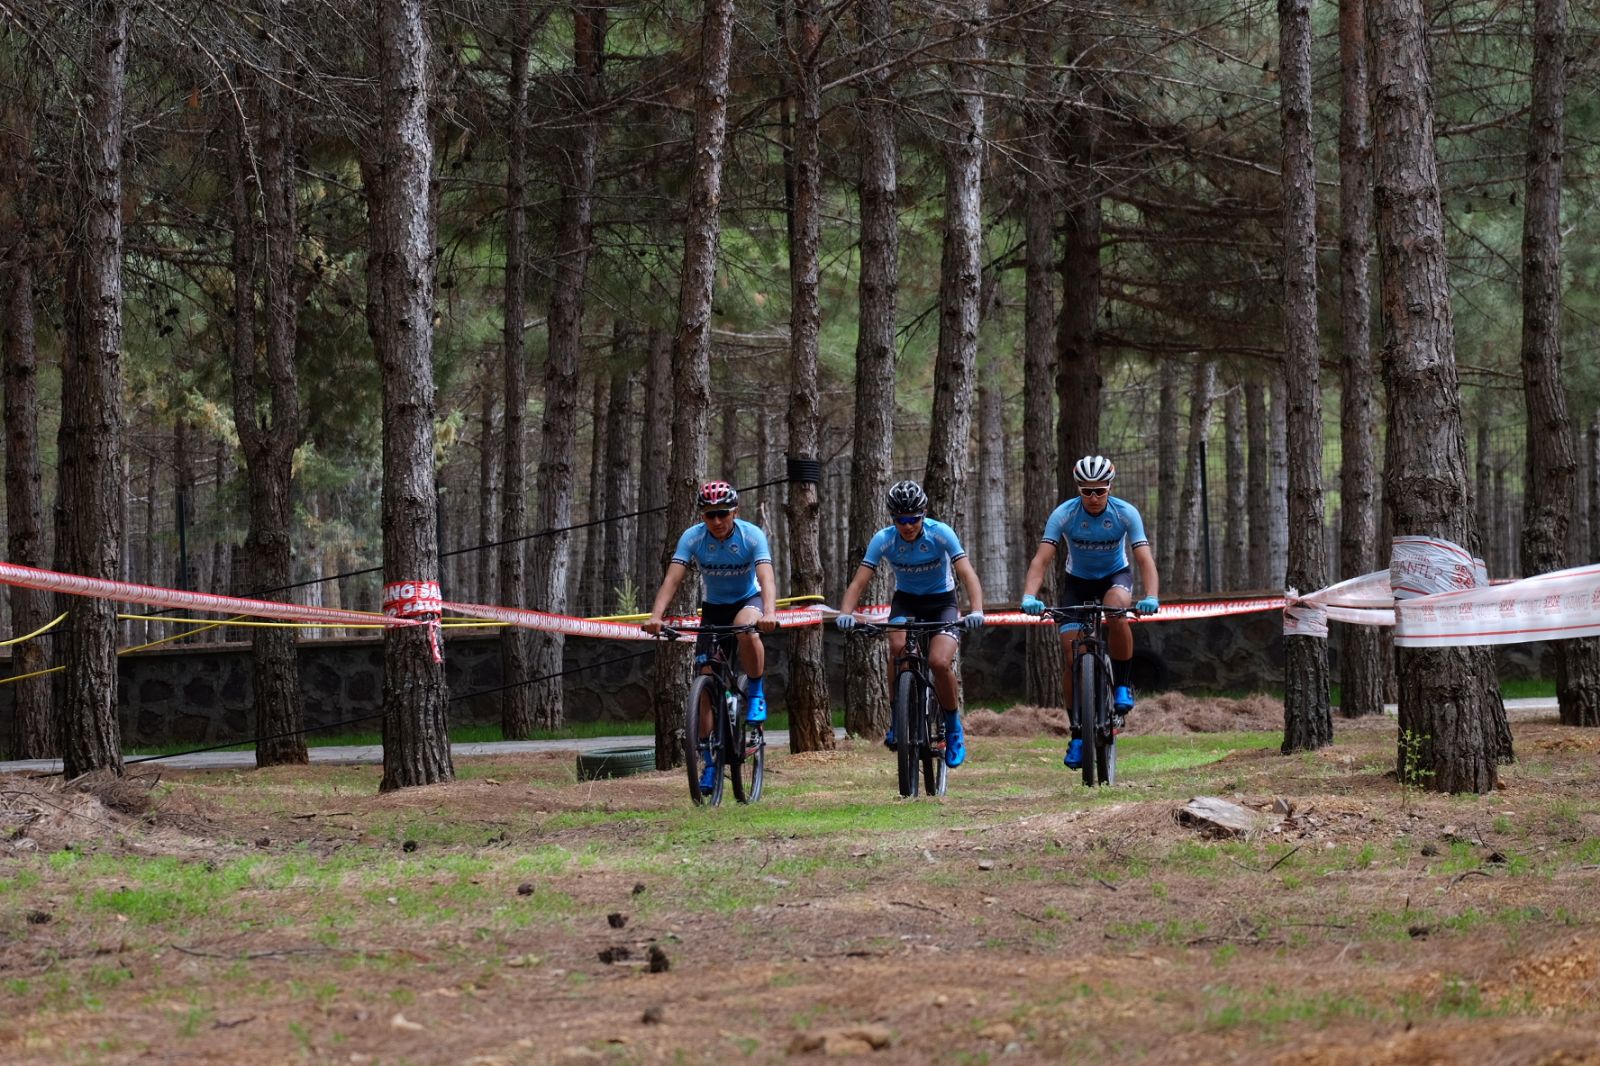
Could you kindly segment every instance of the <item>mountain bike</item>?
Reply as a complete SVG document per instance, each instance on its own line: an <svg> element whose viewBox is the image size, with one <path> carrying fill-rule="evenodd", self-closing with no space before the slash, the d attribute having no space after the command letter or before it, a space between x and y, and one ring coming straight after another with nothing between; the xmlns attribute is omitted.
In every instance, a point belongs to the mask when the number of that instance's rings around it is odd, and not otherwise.
<svg viewBox="0 0 1600 1066"><path fill-rule="evenodd" d="M1108 618L1137 616L1135 609L1112 607L1097 602L1044 610L1043 616L1059 623L1072 623L1079 627L1072 644L1073 706L1070 710L1072 723L1079 731L1083 744L1082 776L1085 786L1114 785L1116 781L1116 739L1123 725L1123 716L1115 711L1112 694L1113 683L1112 666L1105 634L1105 623Z"/></svg>
<svg viewBox="0 0 1600 1066"><path fill-rule="evenodd" d="M725 783L731 781L736 802L753 803L760 799L764 781L765 741L763 724L749 722L746 717L742 670L737 665L737 636L758 630L754 624L723 626L689 626L663 627L661 635L670 640L681 634L709 633L717 637L707 660L698 662L686 702L683 727L679 731L693 804L719 806L724 796ZM715 785L710 792L701 791L699 778L706 763L716 767ZM707 710L712 720L712 728L702 737L701 719Z"/></svg>
<svg viewBox="0 0 1600 1066"><path fill-rule="evenodd" d="M946 795L948 771L945 761L945 721L937 702L924 643L939 633L958 634L960 622L914 622L903 619L891 619L885 624L858 622L849 632L873 635L899 629L907 634L905 645L896 660L895 687L892 694L891 725L896 741L898 787L901 797L916 797L920 787L930 796Z"/></svg>

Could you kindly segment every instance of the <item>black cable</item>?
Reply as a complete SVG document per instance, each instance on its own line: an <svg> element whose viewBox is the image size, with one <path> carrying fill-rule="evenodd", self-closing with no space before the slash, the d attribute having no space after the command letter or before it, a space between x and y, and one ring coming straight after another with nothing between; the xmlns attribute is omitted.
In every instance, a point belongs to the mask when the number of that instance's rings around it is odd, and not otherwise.
<svg viewBox="0 0 1600 1066"><path fill-rule="evenodd" d="M518 537L489 542L439 553L440 559L468 553L487 550L510 544L634 518L667 510L667 504L620 515L608 516L562 527L554 527ZM382 572L382 565L302 581L248 594L256 598L334 580L363 575ZM792 478L786 477L738 489L742 493L755 491L769 487L788 483Z"/></svg>

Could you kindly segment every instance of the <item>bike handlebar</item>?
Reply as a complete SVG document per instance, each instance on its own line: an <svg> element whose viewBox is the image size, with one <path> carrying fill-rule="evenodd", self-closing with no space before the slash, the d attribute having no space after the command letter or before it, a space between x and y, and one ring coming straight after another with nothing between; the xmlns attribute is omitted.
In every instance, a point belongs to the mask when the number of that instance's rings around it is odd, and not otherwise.
<svg viewBox="0 0 1600 1066"><path fill-rule="evenodd" d="M710 625L704 624L671 626L663 625L657 636L664 639L674 639L681 635L705 633L715 635L738 635L760 631L756 622L738 625ZM781 628L781 624L775 622L774 629Z"/></svg>
<svg viewBox="0 0 1600 1066"><path fill-rule="evenodd" d="M915 621L889 621L877 623L858 620L855 625L846 631L846 635L854 634L873 635L894 630L910 632L938 632L962 629L962 622L959 618L953 621L945 622Z"/></svg>
<svg viewBox="0 0 1600 1066"><path fill-rule="evenodd" d="M1064 622L1081 621L1085 614L1098 614L1105 618L1126 617L1139 617L1138 611L1133 607L1114 607L1101 603L1087 603L1062 607L1046 607L1040 616L1053 621Z"/></svg>

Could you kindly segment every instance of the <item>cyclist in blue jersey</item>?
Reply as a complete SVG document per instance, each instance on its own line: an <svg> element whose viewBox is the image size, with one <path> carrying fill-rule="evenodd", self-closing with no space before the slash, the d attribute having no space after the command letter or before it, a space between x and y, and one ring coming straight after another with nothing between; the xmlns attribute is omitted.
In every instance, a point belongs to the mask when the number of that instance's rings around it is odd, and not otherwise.
<svg viewBox="0 0 1600 1066"><path fill-rule="evenodd" d="M700 619L705 626L754 625L764 633L777 628L775 582L770 548L765 533L757 526L738 518L738 492L725 481L710 481L701 486L697 498L703 521L686 529L679 539L643 630L656 635L663 628L663 616L692 564L700 570L705 585ZM764 722L768 714L763 688L765 648L757 632L738 635L740 663L746 676L747 718L753 722ZM712 650L716 635L702 632L696 642L697 661L704 662ZM717 769L708 758L701 782L703 792L714 789ZM710 736L713 726L709 710L702 713L701 736Z"/></svg>
<svg viewBox="0 0 1600 1066"><path fill-rule="evenodd" d="M928 497L915 481L899 481L888 490L887 505L895 523L879 531L869 543L862 562L844 594L835 625L845 631L855 625L854 609L881 561L887 560L896 577L889 616L927 622L946 622L972 629L983 626L983 596L979 579L952 527L926 516ZM935 694L946 721L945 763L954 769L965 759L964 736L958 708L959 689L952 665L958 642L953 635L941 632L928 641L928 661L934 677ZM889 637L889 683L893 692L895 663L905 643L905 632L895 631ZM963 619L958 611L955 578L959 577L967 593L970 611ZM886 746L895 747L892 729L885 740Z"/></svg>
<svg viewBox="0 0 1600 1066"><path fill-rule="evenodd" d="M1093 601L1124 608L1133 605L1140 615L1154 614L1159 608L1159 576L1140 513L1131 503L1110 495L1110 485L1117 474L1113 463L1101 455L1080 458L1072 470L1079 494L1059 505L1048 518L1040 546L1030 564L1025 580L1021 605L1026 614L1042 614L1045 604L1036 596L1057 554L1062 553L1065 571L1059 603L1066 607ZM1135 705L1128 677L1134 648L1131 624L1125 616L1106 620L1113 675L1115 713L1125 716ZM1073 705L1072 642L1076 625L1070 623L1060 626L1060 641L1066 661L1062 687L1069 715ZM1081 767L1082 741L1078 723L1074 722L1064 763L1071 768ZM1133 576L1128 554L1138 567L1145 597L1132 605Z"/></svg>

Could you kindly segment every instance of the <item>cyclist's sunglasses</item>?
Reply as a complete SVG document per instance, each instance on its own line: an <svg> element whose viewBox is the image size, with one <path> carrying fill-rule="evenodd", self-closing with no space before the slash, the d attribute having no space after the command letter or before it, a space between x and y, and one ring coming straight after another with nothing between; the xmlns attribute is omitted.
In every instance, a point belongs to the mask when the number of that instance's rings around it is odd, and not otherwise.
<svg viewBox="0 0 1600 1066"><path fill-rule="evenodd" d="M703 517L709 519L720 519L727 518L733 513L731 509L716 509L702 512Z"/></svg>
<svg viewBox="0 0 1600 1066"><path fill-rule="evenodd" d="M1089 497L1099 497L1106 496L1109 491L1109 487L1099 487L1095 488L1085 487L1080 487L1079 491L1082 496Z"/></svg>
<svg viewBox="0 0 1600 1066"><path fill-rule="evenodd" d="M913 514L911 515L898 515L894 516L894 521L899 525L911 525L921 521L924 516L920 514Z"/></svg>

